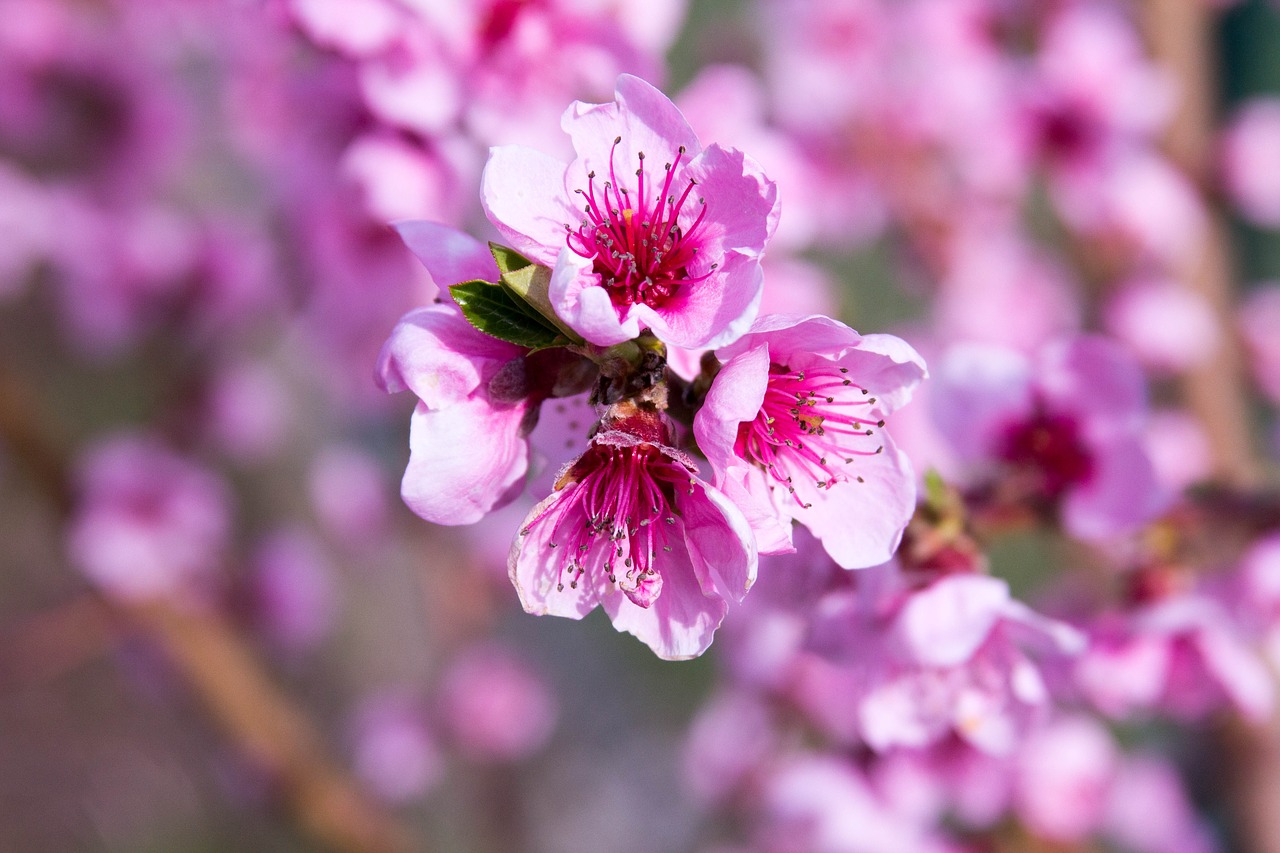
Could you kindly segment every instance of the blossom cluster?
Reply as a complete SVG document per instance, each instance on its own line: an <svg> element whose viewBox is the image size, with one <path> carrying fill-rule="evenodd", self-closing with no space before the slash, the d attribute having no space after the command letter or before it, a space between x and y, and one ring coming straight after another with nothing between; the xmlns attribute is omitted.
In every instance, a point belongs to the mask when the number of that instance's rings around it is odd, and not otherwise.
<svg viewBox="0 0 1280 853"><path fill-rule="evenodd" d="M521 525L508 559L510 577L527 612L580 618L601 605L617 628L635 634L664 659L690 658L705 652L731 605L741 601L756 579L758 554L791 552L794 521L812 530L839 564L852 570L888 560L915 508L915 481L909 463L885 431L886 417L906 402L926 371L920 356L899 337L860 334L823 315L759 314L764 281L761 261L779 220L778 189L755 161L739 150L701 144L677 106L641 78L623 74L610 104L572 103L561 121L577 156L569 163L517 145L492 148L481 185L485 212L509 245L482 243L436 222L402 221L397 230L443 291L439 303L406 314L382 350L377 373L383 389L417 394L402 495L419 516L441 524L468 524L521 496L535 455L549 453L529 440L546 400L585 396L593 422L583 443ZM702 352L697 375L683 378L667 364L667 351Z"/></svg>

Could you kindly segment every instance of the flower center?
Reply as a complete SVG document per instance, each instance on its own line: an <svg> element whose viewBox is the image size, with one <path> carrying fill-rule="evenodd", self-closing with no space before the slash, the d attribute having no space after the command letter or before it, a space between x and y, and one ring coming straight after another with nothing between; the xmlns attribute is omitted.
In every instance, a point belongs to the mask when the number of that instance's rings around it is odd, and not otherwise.
<svg viewBox="0 0 1280 853"><path fill-rule="evenodd" d="M594 260L594 270L618 307L641 303L658 308L683 287L706 279L719 264L714 264L702 275L692 275L688 268L699 251L699 233L706 214L705 198L695 199L699 211L687 229L679 222L697 182L691 178L678 197L672 183L686 149L681 145L674 162L664 164L664 176L659 193L651 196L653 184L646 188L645 153L639 152L634 199L630 188L621 186L615 171L614 154L622 138L618 136L610 152L609 179L597 190L595 171L588 173L588 188L574 190L585 198L585 216L576 230L566 223L567 244L579 256Z"/></svg>
<svg viewBox="0 0 1280 853"><path fill-rule="evenodd" d="M761 409L754 420L740 425L736 447L739 456L762 467L804 507L811 506L796 495L795 477L811 478L818 488L829 489L837 483L852 480L862 483L863 477L846 473L840 468L854 462L858 456L871 456L882 452L883 445L872 446L868 439L885 423L870 411L877 399L847 377L847 368L831 366L795 371L775 364L771 366L767 389Z"/></svg>
<svg viewBox="0 0 1280 853"><path fill-rule="evenodd" d="M672 549L665 543L666 529L677 524L673 503L675 489L693 486L690 472L668 458L654 445L617 446L593 445L568 472L554 528L548 540L552 548L564 548L566 557L561 564L557 589L562 592L566 582L575 589L585 572L602 568L610 583L618 584L635 603L647 608L657 597L663 581L655 566L655 555ZM526 535L541 516L521 531Z"/></svg>
<svg viewBox="0 0 1280 853"><path fill-rule="evenodd" d="M1004 436L1000 454L1006 461L1037 472L1043 492L1050 498L1057 498L1071 485L1084 481L1093 473L1093 459L1081 440L1078 425L1074 419L1064 415L1047 413L1040 409L1028 421L1013 426Z"/></svg>

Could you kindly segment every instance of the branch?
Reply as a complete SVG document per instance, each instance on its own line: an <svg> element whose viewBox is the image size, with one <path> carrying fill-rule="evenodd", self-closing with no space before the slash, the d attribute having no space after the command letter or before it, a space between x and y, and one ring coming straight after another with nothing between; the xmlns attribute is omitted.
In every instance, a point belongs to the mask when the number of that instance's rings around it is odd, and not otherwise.
<svg viewBox="0 0 1280 853"><path fill-rule="evenodd" d="M278 783L284 804L301 830L328 849L353 853L397 853L416 848L396 821L370 801L327 755L321 740L305 715L273 683L245 641L217 614L194 611L164 600L129 605L96 595L72 614L92 613L97 621L118 619L141 629L163 648L215 725ZM64 518L70 513L73 502L67 455L50 436L49 419L39 411L38 401L20 381L0 363L0 436Z"/></svg>

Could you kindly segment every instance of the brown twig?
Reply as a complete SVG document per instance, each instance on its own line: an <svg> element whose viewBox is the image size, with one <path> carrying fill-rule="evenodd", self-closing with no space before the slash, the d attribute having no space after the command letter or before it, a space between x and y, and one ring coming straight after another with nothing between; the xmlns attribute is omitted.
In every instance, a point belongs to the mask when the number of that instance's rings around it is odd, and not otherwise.
<svg viewBox="0 0 1280 853"><path fill-rule="evenodd" d="M1211 174L1215 141L1216 59L1213 48L1215 25L1211 4L1196 0L1145 0L1142 6L1144 28L1154 58L1174 76L1181 97L1164 141L1165 153L1198 184ZM1274 806L1280 799L1280 716L1260 725L1235 718L1217 734L1224 755L1225 795L1233 813L1238 845L1251 853L1278 853L1280 849L1280 812ZM1216 478L1226 485L1240 487L1256 484L1261 469L1255 461L1248 420L1249 411L1238 341L1231 334L1212 360L1188 374L1182 388L1187 405L1204 425L1214 451ZM1233 275L1227 230L1220 211L1213 211L1201 249L1179 273L1184 285L1208 300L1224 331L1233 328Z"/></svg>
<svg viewBox="0 0 1280 853"><path fill-rule="evenodd" d="M1173 76L1180 99L1162 143L1166 154L1193 182L1203 185L1213 170L1216 133L1216 58L1213 45L1215 27L1211 5L1197 0L1145 0L1142 6L1144 28L1153 58ZM1222 345L1208 362L1187 373L1182 390L1186 403L1204 425L1214 452L1215 472L1219 480L1239 486L1255 485L1258 472L1249 425L1249 410L1239 340L1228 332ZM1210 210L1203 241L1177 274L1183 285L1206 299L1223 330L1234 329L1234 288L1229 236L1220 211Z"/></svg>
<svg viewBox="0 0 1280 853"><path fill-rule="evenodd" d="M95 595L62 616L58 624L90 614L99 626L116 619L143 630L162 648L217 727L273 778L283 803L301 830L325 848L350 853L392 853L417 849L397 822L365 797L359 789L328 756L322 742L309 720L270 679L245 641L217 614L184 607L164 599L130 605ZM38 399L0 363L0 438L31 473L34 483L44 490L63 517L71 512L73 500L66 457L50 434L48 418L38 410Z"/></svg>

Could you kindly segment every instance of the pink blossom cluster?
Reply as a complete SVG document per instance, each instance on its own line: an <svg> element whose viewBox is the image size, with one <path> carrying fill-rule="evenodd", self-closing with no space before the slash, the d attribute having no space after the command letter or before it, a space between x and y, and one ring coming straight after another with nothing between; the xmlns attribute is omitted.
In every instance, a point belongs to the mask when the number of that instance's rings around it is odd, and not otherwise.
<svg viewBox="0 0 1280 853"><path fill-rule="evenodd" d="M633 633L666 659L690 658L705 652L717 627L755 581L758 553L790 552L793 520L816 531L840 565L856 569L888 559L914 509L914 478L909 463L884 432L885 417L904 404L925 373L923 361L902 339L861 335L827 316L758 315L763 286L762 256L778 220L777 186L738 149L702 145L675 104L639 77L621 76L611 104L572 103L561 121L577 155L569 164L522 145L492 148L481 185L486 213L512 249L481 243L437 223L402 223L400 234L436 280L455 283L451 299L406 315L382 350L377 377L386 391L413 390L417 397L402 495L429 522L466 525L521 495L530 467L531 433L546 400L588 396L590 437L558 474L551 494L529 511L509 555L510 577L527 612L582 618L600 604L618 629ZM540 283L518 292L525 318L535 314L554 336L548 345L525 339L480 300L510 293L515 276ZM666 347L705 351L700 376L706 389L666 372ZM687 410L681 424L671 414L676 393Z"/></svg>

